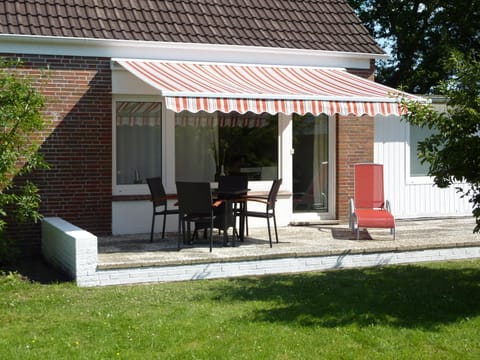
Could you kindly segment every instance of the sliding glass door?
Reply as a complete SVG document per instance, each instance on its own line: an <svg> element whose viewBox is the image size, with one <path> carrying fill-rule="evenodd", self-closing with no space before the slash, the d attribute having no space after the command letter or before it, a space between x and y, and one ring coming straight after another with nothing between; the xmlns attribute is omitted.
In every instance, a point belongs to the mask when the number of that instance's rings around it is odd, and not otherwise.
<svg viewBox="0 0 480 360"><path fill-rule="evenodd" d="M328 118L326 115L314 116L310 114L302 116L294 114L292 123L293 129L293 211L295 213L308 212L325 213L329 212L329 133Z"/></svg>

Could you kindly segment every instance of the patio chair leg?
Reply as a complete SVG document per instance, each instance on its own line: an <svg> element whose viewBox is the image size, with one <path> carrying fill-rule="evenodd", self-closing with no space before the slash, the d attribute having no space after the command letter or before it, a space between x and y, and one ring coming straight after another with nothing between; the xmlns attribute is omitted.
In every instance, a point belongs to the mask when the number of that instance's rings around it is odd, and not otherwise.
<svg viewBox="0 0 480 360"><path fill-rule="evenodd" d="M150 234L150 242L153 242L154 229L155 223L155 212L152 217L151 233Z"/></svg>
<svg viewBox="0 0 480 360"><path fill-rule="evenodd" d="M245 232L247 236L249 235L248 218L246 215L244 220L245 222L245 231L247 232ZM247 211L247 203L245 202L244 206L245 206L243 211L244 211L245 215Z"/></svg>
<svg viewBox="0 0 480 360"><path fill-rule="evenodd" d="M275 230L276 243L280 242L278 241L278 237L277 226L276 221L275 210L273 213L274 228Z"/></svg>
<svg viewBox="0 0 480 360"><path fill-rule="evenodd" d="M357 229L357 240L359 240L359 239L360 235L359 237L360 232L360 228L358 226Z"/></svg>
<svg viewBox="0 0 480 360"><path fill-rule="evenodd" d="M210 235L210 252L212 252L213 242L213 229L214 223L213 219L213 215L212 213L211 225L210 230L211 228Z"/></svg>
<svg viewBox="0 0 480 360"><path fill-rule="evenodd" d="M268 216L267 218L267 224L268 228L269 240L270 247L272 248L272 240L271 235L270 222Z"/></svg>
<svg viewBox="0 0 480 360"><path fill-rule="evenodd" d="M192 242L193 238L194 234L195 235L194 233L192 237L191 236L191 228L190 221L187 221L187 242L190 243Z"/></svg>
<svg viewBox="0 0 480 360"><path fill-rule="evenodd" d="M179 251L181 247L180 242L180 237L182 236L182 232L181 225L183 223L181 219L181 215L179 212L178 223L178 231L177 244L177 248Z"/></svg>
<svg viewBox="0 0 480 360"><path fill-rule="evenodd" d="M165 214L163 218L163 222L162 235L162 239L166 238L165 237L166 220L167 215Z"/></svg>
<svg viewBox="0 0 480 360"><path fill-rule="evenodd" d="M185 220L186 219L182 218L181 225L181 230L182 240L183 244L186 244L186 231ZM179 227L180 229L180 225L179 223Z"/></svg>

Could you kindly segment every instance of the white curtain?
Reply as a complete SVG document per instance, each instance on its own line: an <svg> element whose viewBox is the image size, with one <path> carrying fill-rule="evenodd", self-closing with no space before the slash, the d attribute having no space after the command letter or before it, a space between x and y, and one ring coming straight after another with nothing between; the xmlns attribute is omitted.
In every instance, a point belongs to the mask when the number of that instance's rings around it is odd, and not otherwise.
<svg viewBox="0 0 480 360"><path fill-rule="evenodd" d="M176 181L203 181L207 182L214 181L214 177L216 170L215 154L218 154L218 120L215 114L206 114L203 116L199 114L181 113L175 115L175 122L177 125L175 128L175 145Z"/></svg>
<svg viewBox="0 0 480 360"><path fill-rule="evenodd" d="M161 103L145 102L117 102L116 111L116 156L117 184L122 185L130 184L145 183L147 177L161 176L161 170L162 166L161 161Z"/></svg>

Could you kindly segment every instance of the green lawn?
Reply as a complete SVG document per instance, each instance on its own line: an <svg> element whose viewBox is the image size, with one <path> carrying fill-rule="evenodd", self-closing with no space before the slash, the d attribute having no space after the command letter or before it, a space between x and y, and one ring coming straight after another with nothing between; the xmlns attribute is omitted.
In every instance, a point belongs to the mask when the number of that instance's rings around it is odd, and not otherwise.
<svg viewBox="0 0 480 360"><path fill-rule="evenodd" d="M78 288L71 283L44 285L23 280L17 273L0 275L0 359L386 359L480 359L480 260L410 266L392 266L368 269L343 270L292 275L241 278L237 279L96 288Z"/></svg>

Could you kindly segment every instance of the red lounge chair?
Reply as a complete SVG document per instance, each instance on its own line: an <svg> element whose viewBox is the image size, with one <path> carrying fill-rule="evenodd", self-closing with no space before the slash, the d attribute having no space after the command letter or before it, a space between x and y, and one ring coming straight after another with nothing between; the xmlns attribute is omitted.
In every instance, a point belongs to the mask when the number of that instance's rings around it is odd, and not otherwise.
<svg viewBox="0 0 480 360"><path fill-rule="evenodd" d="M355 198L350 200L350 227L353 233L357 229L357 241L359 238L359 233L361 228L389 228L395 240L395 220L391 212L389 202L384 200L383 165L379 164L355 164L355 177L354 181L355 185Z"/></svg>

